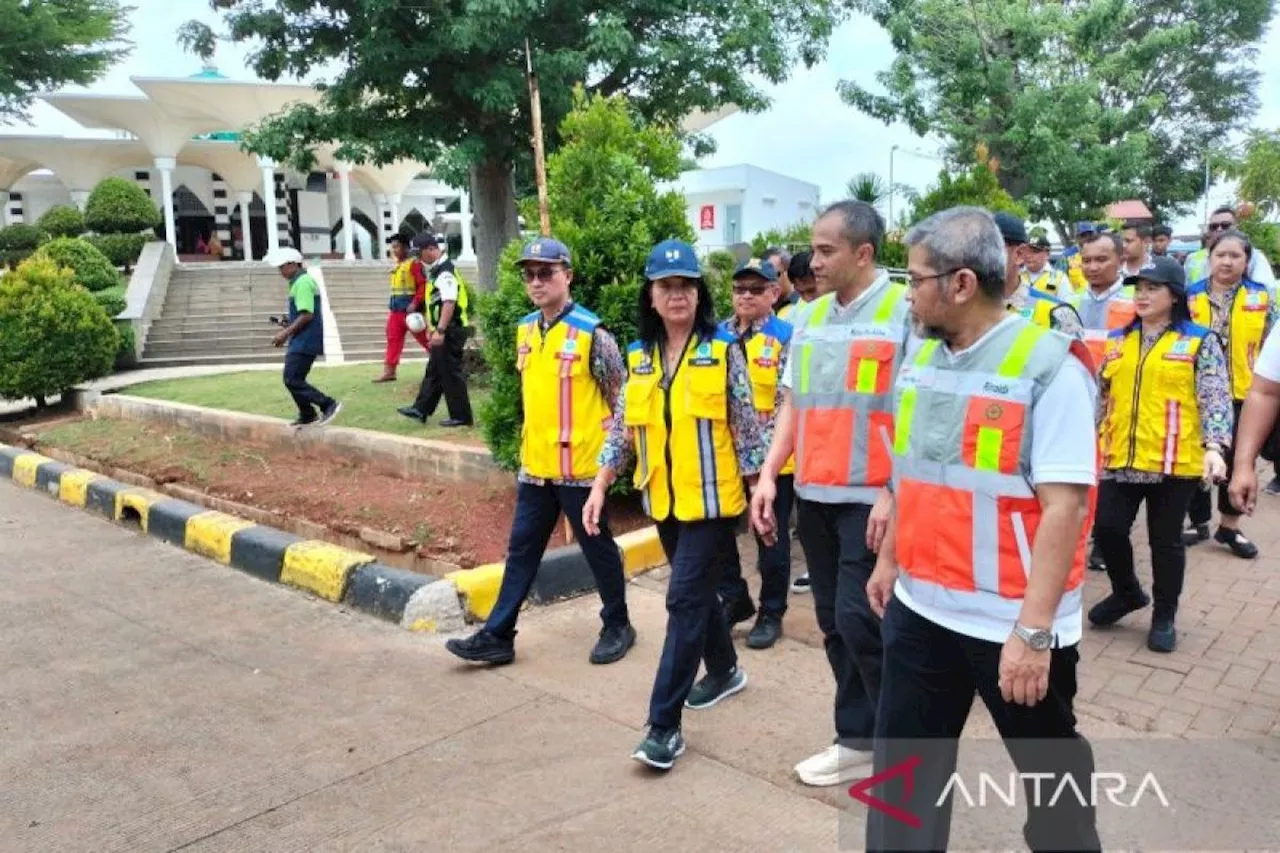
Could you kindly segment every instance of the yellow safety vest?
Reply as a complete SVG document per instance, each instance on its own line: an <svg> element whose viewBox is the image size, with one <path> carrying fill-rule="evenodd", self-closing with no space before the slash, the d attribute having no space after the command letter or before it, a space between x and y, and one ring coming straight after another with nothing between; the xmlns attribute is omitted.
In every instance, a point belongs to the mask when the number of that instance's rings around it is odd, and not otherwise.
<svg viewBox="0 0 1280 853"><path fill-rule="evenodd" d="M750 337L743 345L752 386L754 406L762 421L770 423L774 420L777 388L781 377L782 353L791 340L793 326L774 316L767 319L760 331ZM789 475L795 472L794 453L779 471L779 475ZM721 326L729 334L739 337L733 326L735 321L730 319Z"/></svg>
<svg viewBox="0 0 1280 853"><path fill-rule="evenodd" d="M458 283L458 293L452 325L469 326L469 298L468 287L460 272L456 269L451 260L447 260L428 272L428 285L425 299L431 325L438 328L444 301L439 291L435 286L435 281L442 273L451 272Z"/></svg>
<svg viewBox="0 0 1280 853"><path fill-rule="evenodd" d="M683 522L740 516L746 508L746 498L728 419L728 352L735 339L718 328L713 337L690 341L668 391L661 387L664 369L656 347L647 351L639 341L628 347L629 375L626 386L625 425L632 429L638 458L634 479L636 487L641 490L645 513L658 522L673 516Z"/></svg>
<svg viewBox="0 0 1280 853"><path fill-rule="evenodd" d="M1053 296L1035 289L1029 289L1027 293L1027 299L1020 308L1008 307L1009 312L1018 314L1024 318L1044 328L1052 328L1052 312L1058 305L1067 304Z"/></svg>
<svg viewBox="0 0 1280 853"><path fill-rule="evenodd" d="M1264 286L1247 279L1239 285L1233 302L1231 314L1223 331L1229 350L1227 354L1229 376L1234 400L1243 401L1247 395L1253 379L1253 366L1262 346L1271 304L1270 294ZM1207 328L1212 328L1212 310L1208 295L1209 281L1204 279L1188 288L1188 299L1193 322Z"/></svg>
<svg viewBox="0 0 1280 853"><path fill-rule="evenodd" d="M1033 274L1023 268L1020 274L1021 282L1031 288L1052 295L1063 297L1072 295L1075 291L1072 283L1068 276L1059 270L1054 269L1051 265L1046 265L1039 273Z"/></svg>
<svg viewBox="0 0 1280 853"><path fill-rule="evenodd" d="M397 264L392 272L390 284L392 296L413 296L416 291L416 283L411 272L415 259L407 259Z"/></svg>
<svg viewBox="0 0 1280 853"><path fill-rule="evenodd" d="M612 414L611 407L589 369L594 330L601 324L598 317L580 306L575 305L544 334L539 326L540 312L531 313L522 319L517 329L517 366L521 379L524 418L521 433L521 464L530 476L545 479L580 480L593 479L598 469L598 461Z"/></svg>
<svg viewBox="0 0 1280 853"><path fill-rule="evenodd" d="M1075 291L1079 292L1084 290L1088 285L1088 281L1083 272L1082 265L1082 256L1080 251L1077 247L1068 257L1068 267L1067 272L1068 278Z"/></svg>
<svg viewBox="0 0 1280 853"><path fill-rule="evenodd" d="M1106 412L1100 431L1103 466L1108 469L1126 468L1178 477L1202 477L1204 452L1195 381L1195 366L1199 351L1210 329L1186 321L1166 330L1145 355L1141 353L1141 323L1137 320L1127 328L1114 331L1108 339L1101 374L1109 383L1109 394L1104 403Z"/></svg>

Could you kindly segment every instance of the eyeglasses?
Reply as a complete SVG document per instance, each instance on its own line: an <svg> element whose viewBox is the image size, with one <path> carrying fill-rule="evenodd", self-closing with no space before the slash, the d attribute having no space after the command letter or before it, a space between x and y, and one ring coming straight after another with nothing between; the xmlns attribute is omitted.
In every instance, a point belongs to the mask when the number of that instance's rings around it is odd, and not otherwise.
<svg viewBox="0 0 1280 853"><path fill-rule="evenodd" d="M1233 223L1227 222L1210 222L1207 228L1209 232L1220 231L1226 231L1233 227Z"/></svg>
<svg viewBox="0 0 1280 853"><path fill-rule="evenodd" d="M548 282L559 272L560 268L556 266L540 266L535 268L531 267L523 267L520 272L522 278L527 284L537 280L544 282Z"/></svg>
<svg viewBox="0 0 1280 853"><path fill-rule="evenodd" d="M909 276L908 281L909 285L912 290L916 290L922 286L924 282L931 280L944 278L957 272L964 267L959 267L943 272L926 276Z"/></svg>
<svg viewBox="0 0 1280 853"><path fill-rule="evenodd" d="M733 294L738 296L749 295L757 296L764 295L769 289L771 285L765 284L735 284L732 287Z"/></svg>

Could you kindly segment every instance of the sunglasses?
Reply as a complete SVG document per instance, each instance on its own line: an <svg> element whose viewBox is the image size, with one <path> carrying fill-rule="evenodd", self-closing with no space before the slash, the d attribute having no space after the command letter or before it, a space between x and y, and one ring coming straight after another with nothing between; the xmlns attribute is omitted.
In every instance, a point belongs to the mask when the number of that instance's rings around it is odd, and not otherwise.
<svg viewBox="0 0 1280 853"><path fill-rule="evenodd" d="M1208 231L1212 232L1217 231L1225 231L1230 229L1233 227L1233 223L1225 222L1212 222L1208 224Z"/></svg>
<svg viewBox="0 0 1280 853"><path fill-rule="evenodd" d="M522 278L526 283L530 283L536 280L544 282L550 281L559 271L560 267L545 266L541 266L536 268L523 267L520 272Z"/></svg>
<svg viewBox="0 0 1280 853"><path fill-rule="evenodd" d="M764 295L769 289L771 285L765 284L734 284L732 287L733 294L741 296L749 294L755 296Z"/></svg>

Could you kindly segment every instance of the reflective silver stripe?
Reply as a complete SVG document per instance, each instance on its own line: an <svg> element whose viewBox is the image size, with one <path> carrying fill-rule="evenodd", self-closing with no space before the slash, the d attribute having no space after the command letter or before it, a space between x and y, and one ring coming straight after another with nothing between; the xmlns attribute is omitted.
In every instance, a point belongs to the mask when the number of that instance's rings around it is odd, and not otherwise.
<svg viewBox="0 0 1280 853"><path fill-rule="evenodd" d="M999 514L996 497L982 492L974 491L972 495L973 517L972 543L973 579L975 586L979 589L999 594ZM945 523L946 519L940 518L939 521Z"/></svg>
<svg viewBox="0 0 1280 853"><path fill-rule="evenodd" d="M639 466L645 477L649 476L647 441L647 427L639 426L637 430L637 435L639 451ZM641 490L642 498L642 508L646 515L652 516L652 509L650 497L651 482L646 482L645 487Z"/></svg>
<svg viewBox="0 0 1280 853"><path fill-rule="evenodd" d="M1011 515L1011 523L1021 562L1023 566L1025 577L1029 579L1031 569L1032 553L1024 522L1023 513L1014 511Z"/></svg>
<svg viewBox="0 0 1280 853"><path fill-rule="evenodd" d="M973 469L961 464L946 464L916 458L909 454L905 457L896 457L894 461L895 481L912 480L964 491L973 491L1001 497L1031 498L1035 496L1034 489L1021 474L1009 475Z"/></svg>
<svg viewBox="0 0 1280 853"><path fill-rule="evenodd" d="M797 483L795 490L797 495L804 499L822 503L856 503L870 505L875 503L881 490L879 487L861 486L837 487L833 486L802 485Z"/></svg>
<svg viewBox="0 0 1280 853"><path fill-rule="evenodd" d="M955 620L975 629L975 633L997 641L1007 638L1021 611L1022 599L1006 599L993 592L953 590L931 582L917 579L901 571L897 581L911 599L923 607L944 611ZM1053 629L1060 645L1072 645L1080 640L1083 584L1064 593L1055 614Z"/></svg>
<svg viewBox="0 0 1280 853"><path fill-rule="evenodd" d="M696 422L699 461L702 480L702 498L705 519L719 518L720 514L718 495L718 473L716 469L715 446L711 420L699 418Z"/></svg>

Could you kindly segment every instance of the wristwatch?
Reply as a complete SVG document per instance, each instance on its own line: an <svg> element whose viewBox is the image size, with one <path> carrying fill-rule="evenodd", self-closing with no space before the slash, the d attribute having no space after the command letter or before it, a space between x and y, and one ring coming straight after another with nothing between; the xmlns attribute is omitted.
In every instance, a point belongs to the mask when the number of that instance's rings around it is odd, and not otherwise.
<svg viewBox="0 0 1280 853"><path fill-rule="evenodd" d="M1023 625L1019 622L1014 622L1013 634L1023 641L1034 651L1038 652L1047 650L1051 647L1054 635L1049 629L1034 629Z"/></svg>

